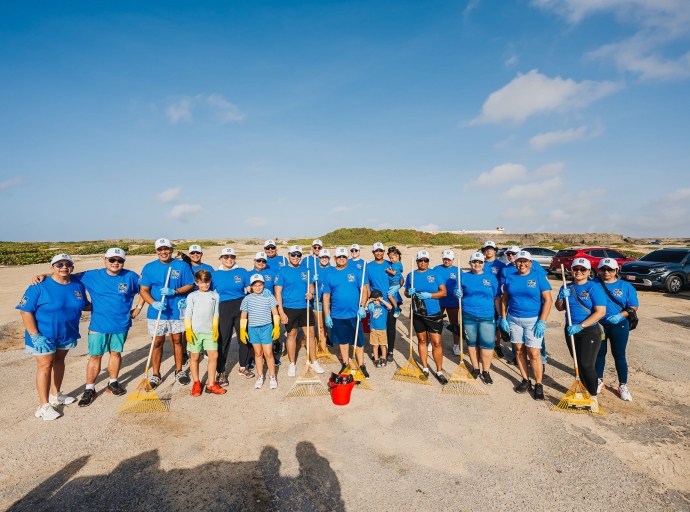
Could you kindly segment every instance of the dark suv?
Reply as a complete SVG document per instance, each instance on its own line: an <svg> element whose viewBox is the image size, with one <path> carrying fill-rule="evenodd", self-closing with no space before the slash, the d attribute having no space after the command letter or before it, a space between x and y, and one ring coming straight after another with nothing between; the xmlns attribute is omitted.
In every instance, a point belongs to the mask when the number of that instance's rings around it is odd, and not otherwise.
<svg viewBox="0 0 690 512"><path fill-rule="evenodd" d="M678 293L684 285L690 281L690 248L667 248L654 251L633 262L625 263L620 268L620 278L633 284L657 289L662 288L668 292L674 294Z"/></svg>

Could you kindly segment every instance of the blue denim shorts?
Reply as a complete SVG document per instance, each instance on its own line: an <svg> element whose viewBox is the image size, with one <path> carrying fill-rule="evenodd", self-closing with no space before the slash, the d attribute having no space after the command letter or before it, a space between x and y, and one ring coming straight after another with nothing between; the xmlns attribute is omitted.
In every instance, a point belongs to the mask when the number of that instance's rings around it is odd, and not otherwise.
<svg viewBox="0 0 690 512"><path fill-rule="evenodd" d="M25 345L25 353L36 356L50 355L55 353L58 350L69 350L75 348L77 345L77 340L72 340L61 344L51 345L50 351L40 353L32 347L28 345Z"/></svg>
<svg viewBox="0 0 690 512"><path fill-rule="evenodd" d="M462 316L464 337L469 347L475 347L478 345L480 349L493 350L495 343L496 323L493 317L480 317L464 312L463 311Z"/></svg>
<svg viewBox="0 0 690 512"><path fill-rule="evenodd" d="M541 349L542 347L543 338L537 338L534 336L533 329L540 317L528 318L519 318L508 315L507 319L510 327L510 331L511 343L516 344L524 344L528 347Z"/></svg>

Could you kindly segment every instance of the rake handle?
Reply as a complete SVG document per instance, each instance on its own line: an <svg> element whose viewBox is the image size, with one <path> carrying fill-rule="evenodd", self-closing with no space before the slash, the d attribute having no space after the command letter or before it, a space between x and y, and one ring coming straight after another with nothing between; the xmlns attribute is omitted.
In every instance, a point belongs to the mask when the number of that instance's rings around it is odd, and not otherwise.
<svg viewBox="0 0 690 512"><path fill-rule="evenodd" d="M321 310L318 296L318 280L316 280L315 283L315 296L316 310ZM320 337L321 325L320 319L318 313L315 315L317 324L317 329ZM315 270L315 274L318 275L317 271L316 262L316 257L312 256L313 258ZM321 342L320 338L319 341Z"/></svg>
<svg viewBox="0 0 690 512"><path fill-rule="evenodd" d="M412 339L413 327L413 307L412 298L411 296L410 311L410 324L409 333L410 349L409 347L410 355L409 353L411 359L413 356L413 343ZM413 268L410 274L411 283L410 288L414 288L414 274L415 270Z"/></svg>
<svg viewBox="0 0 690 512"><path fill-rule="evenodd" d="M158 312L157 319L155 324L154 333L152 337L151 345L150 347L144 374L147 379L148 373L150 367L150 363L152 355L152 352L160 321L161 320L162 310ZM166 278L164 287L168 287L170 277L172 269L172 266L168 270ZM165 303L165 296L162 296L162 302Z"/></svg>
<svg viewBox="0 0 690 512"><path fill-rule="evenodd" d="M573 354L575 374L577 379L579 377L579 372L576 353L575 345L574 340L574 335L569 336ZM566 313L569 326L572 325L571 313L569 304L568 297L565 297L564 301L566 306ZM563 284L564 288L567 288L567 283L566 283L564 266L565 265L561 264L561 272Z"/></svg>
<svg viewBox="0 0 690 512"><path fill-rule="evenodd" d="M464 358L463 345L463 340L462 317L462 299L460 296L458 299L459 303L458 314L459 336L460 354L460 361L462 362ZM458 289L461 290L460 269L459 263L457 267L457 271L456 280Z"/></svg>
<svg viewBox="0 0 690 512"><path fill-rule="evenodd" d="M355 336L353 346L353 357L356 361L356 351L358 336L359 328L361 320L357 314L357 320L356 325ZM362 274L358 307L361 306L362 299L363 293L363 288L365 279L366 265L366 260L363 265Z"/></svg>
<svg viewBox="0 0 690 512"><path fill-rule="evenodd" d="M306 340L306 349L307 363L311 362L310 361L309 356L309 333L310 329L309 316L309 298L306 301L306 306L307 326L305 338ZM310 279L310 272L311 271L307 270L307 294L309 293Z"/></svg>

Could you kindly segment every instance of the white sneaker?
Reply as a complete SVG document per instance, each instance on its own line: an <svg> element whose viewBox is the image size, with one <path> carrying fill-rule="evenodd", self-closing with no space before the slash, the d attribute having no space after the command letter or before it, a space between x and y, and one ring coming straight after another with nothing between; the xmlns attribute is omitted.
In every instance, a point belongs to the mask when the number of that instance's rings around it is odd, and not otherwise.
<svg viewBox="0 0 690 512"><path fill-rule="evenodd" d="M263 376L259 376L256 381L255 386L256 389L260 389L262 386L264 382L264 380Z"/></svg>
<svg viewBox="0 0 690 512"><path fill-rule="evenodd" d="M311 368L318 374L322 374L326 372L325 371L319 363L318 361L314 361L313 363L310 363Z"/></svg>
<svg viewBox="0 0 690 512"><path fill-rule="evenodd" d="M592 401L590 405L590 408L591 412L599 412L598 399L598 397L596 396L592 396Z"/></svg>
<svg viewBox="0 0 690 512"><path fill-rule="evenodd" d="M598 379L597 394L600 394L602 390L604 387L604 383L603 379Z"/></svg>
<svg viewBox="0 0 690 512"><path fill-rule="evenodd" d="M49 394L49 401L50 405L54 406L59 405L68 405L74 403L76 399L59 391L57 396Z"/></svg>
<svg viewBox="0 0 690 512"><path fill-rule="evenodd" d="M288 369L288 374L287 372L288 377L295 377L296 373L296 368L295 363L290 362Z"/></svg>
<svg viewBox="0 0 690 512"><path fill-rule="evenodd" d="M632 396L628 389L626 384L620 384L618 388L618 392L620 396L621 399L625 401L632 401Z"/></svg>
<svg viewBox="0 0 690 512"><path fill-rule="evenodd" d="M269 386L270 384L270 389L276 389L278 386L278 384L276 379L273 375L270 379Z"/></svg>
<svg viewBox="0 0 690 512"><path fill-rule="evenodd" d="M428 347L427 345L428 351L432 351L432 344L430 343L428 343Z"/></svg>
<svg viewBox="0 0 690 512"><path fill-rule="evenodd" d="M41 418L45 421L49 421L54 420L60 417L60 413L54 409L50 403L47 403L37 409L35 413L35 418Z"/></svg>
<svg viewBox="0 0 690 512"><path fill-rule="evenodd" d="M453 351L454 355L459 356L460 354L460 349L459 345L453 345Z"/></svg>

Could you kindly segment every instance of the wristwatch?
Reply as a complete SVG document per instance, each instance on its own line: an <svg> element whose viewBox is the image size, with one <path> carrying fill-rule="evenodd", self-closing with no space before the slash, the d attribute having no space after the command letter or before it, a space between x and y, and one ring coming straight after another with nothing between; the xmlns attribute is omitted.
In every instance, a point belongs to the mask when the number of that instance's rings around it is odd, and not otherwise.
<svg viewBox="0 0 690 512"><path fill-rule="evenodd" d="M143 305L137 304L135 307L135 309L142 309L143 307Z"/></svg>

